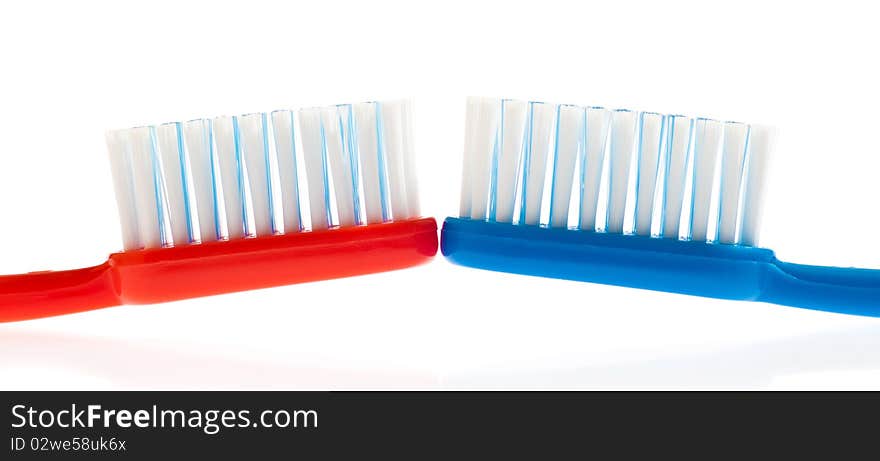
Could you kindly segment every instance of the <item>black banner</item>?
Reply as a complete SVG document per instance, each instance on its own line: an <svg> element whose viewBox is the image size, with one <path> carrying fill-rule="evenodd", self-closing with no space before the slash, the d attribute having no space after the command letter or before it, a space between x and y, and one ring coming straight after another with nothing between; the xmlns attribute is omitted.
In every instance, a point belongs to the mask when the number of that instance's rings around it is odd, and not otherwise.
<svg viewBox="0 0 880 461"><path fill-rule="evenodd" d="M595 457L612 449L615 458L649 454L659 456L706 450L745 454L778 450L781 455L815 447L817 442L829 441L832 434L844 434L849 441L831 448L835 456L855 447L854 441L872 442L876 431L873 422L880 414L880 398L877 394L757 393L672 393L364 392L14 392L2 394L6 446L0 459L57 459L61 458L172 459L335 459L351 455L383 459L391 456L412 459L441 456L449 458L495 458L502 455L530 455L539 459Z"/></svg>

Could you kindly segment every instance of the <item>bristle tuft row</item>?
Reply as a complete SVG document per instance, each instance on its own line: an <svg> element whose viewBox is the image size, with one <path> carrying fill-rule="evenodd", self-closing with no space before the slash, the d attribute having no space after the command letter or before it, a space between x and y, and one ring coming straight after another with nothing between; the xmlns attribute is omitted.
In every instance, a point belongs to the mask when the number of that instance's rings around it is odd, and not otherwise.
<svg viewBox="0 0 880 461"><path fill-rule="evenodd" d="M460 215L471 219L644 236L757 246L767 159L770 148L770 130L760 126L651 112L486 98L468 98L466 135Z"/></svg>
<svg viewBox="0 0 880 461"><path fill-rule="evenodd" d="M125 249L156 248L224 240L403 220L420 216L412 137L412 110L408 101L362 103L211 118L111 131L107 138Z"/></svg>

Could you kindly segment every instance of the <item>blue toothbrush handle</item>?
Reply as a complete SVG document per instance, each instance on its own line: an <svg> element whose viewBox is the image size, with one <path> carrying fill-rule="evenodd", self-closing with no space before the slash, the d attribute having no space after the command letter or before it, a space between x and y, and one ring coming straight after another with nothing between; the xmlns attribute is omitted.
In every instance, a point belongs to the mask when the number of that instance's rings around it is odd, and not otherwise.
<svg viewBox="0 0 880 461"><path fill-rule="evenodd" d="M858 315L880 317L880 270L802 265L775 260L771 263L765 264L764 280L757 300L782 305Z"/></svg>
<svg viewBox="0 0 880 461"><path fill-rule="evenodd" d="M614 285L731 300L759 301L795 307L857 315L880 317L880 271L876 270L801 265L782 262L768 249L626 235L607 234L577 230L522 226L449 217L443 224L441 246L443 254L451 261L461 265L497 271Z"/></svg>

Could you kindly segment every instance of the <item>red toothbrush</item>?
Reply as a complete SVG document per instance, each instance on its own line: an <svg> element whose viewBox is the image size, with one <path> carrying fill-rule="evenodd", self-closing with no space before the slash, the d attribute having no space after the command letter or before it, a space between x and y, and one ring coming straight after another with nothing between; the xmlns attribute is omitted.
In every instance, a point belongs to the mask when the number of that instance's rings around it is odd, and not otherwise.
<svg viewBox="0 0 880 461"><path fill-rule="evenodd" d="M405 268L427 261L437 252L437 225L433 218L420 217L414 160L410 105L406 100L339 105L328 107L193 120L109 132L107 136L125 250L111 255L105 263L91 268L0 276L0 321L16 321L79 312L116 305L152 303Z"/></svg>

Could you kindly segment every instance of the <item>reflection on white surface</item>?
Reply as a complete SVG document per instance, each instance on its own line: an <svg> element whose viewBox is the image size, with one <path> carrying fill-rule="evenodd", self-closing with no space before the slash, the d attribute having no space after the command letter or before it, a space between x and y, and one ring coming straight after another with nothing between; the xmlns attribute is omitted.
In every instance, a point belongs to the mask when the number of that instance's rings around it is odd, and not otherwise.
<svg viewBox="0 0 880 461"><path fill-rule="evenodd" d="M223 356L207 349L182 351L169 344L152 344L43 332L7 331L0 334L0 388L5 389L592 389L874 389L880 389L880 330L879 326L838 330L751 345L649 360L630 360L613 363L580 365L573 362L570 367L506 369L502 372L483 371L453 372L442 376L418 371L346 368L339 366L295 366L296 360L281 363L277 360L243 359Z"/></svg>
<svg viewBox="0 0 880 461"><path fill-rule="evenodd" d="M246 360L221 356L208 350L182 351L167 345L155 345L80 336L12 331L0 333L0 389L295 389L332 389L415 388L436 386L437 380L428 375L391 370L366 370L325 368L313 366L300 367L258 360Z"/></svg>
<svg viewBox="0 0 880 461"><path fill-rule="evenodd" d="M682 356L640 361L636 360L610 364L497 374L492 373L454 376L445 382L445 386L457 388L493 388L504 387L532 389L600 389L604 390L625 389L727 389L731 390L752 389L880 389L880 327L869 327L838 330L755 344L747 347L728 348Z"/></svg>

